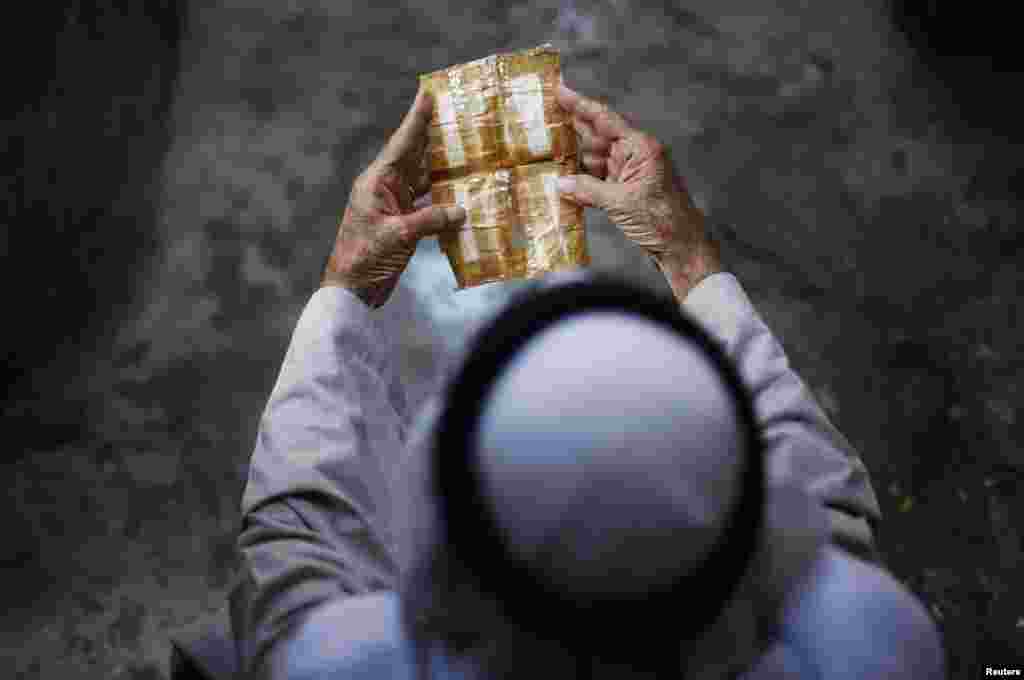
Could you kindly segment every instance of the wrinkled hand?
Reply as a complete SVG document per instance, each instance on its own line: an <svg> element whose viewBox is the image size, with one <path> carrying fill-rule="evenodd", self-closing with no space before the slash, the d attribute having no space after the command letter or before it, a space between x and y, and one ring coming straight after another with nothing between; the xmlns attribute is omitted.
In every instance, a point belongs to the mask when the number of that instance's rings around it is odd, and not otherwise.
<svg viewBox="0 0 1024 680"><path fill-rule="evenodd" d="M429 195L430 185L427 155L428 130L433 103L422 87L401 125L378 156L355 181L337 235L334 246L322 277L321 286L341 286L351 291L372 308L379 308L388 300L422 237L440 234L461 224L466 218L465 210L457 206L446 209L430 205Z"/></svg>
<svg viewBox="0 0 1024 680"><path fill-rule="evenodd" d="M586 173L572 176L559 187L563 197L580 205L602 209L630 240L645 250L665 275L674 291L682 297L703 278L721 269L719 249L706 228L703 215L693 203L683 181L676 175L667 147L649 135L633 128L625 118L602 103L578 94L560 82L556 95L559 104L572 118L572 124L579 138L580 158Z"/></svg>

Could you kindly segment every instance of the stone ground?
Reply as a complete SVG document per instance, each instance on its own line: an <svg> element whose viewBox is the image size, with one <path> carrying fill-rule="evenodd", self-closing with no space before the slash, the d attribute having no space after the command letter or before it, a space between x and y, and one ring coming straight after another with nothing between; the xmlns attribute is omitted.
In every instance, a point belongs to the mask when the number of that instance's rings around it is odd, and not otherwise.
<svg viewBox="0 0 1024 680"><path fill-rule="evenodd" d="M18 553L0 642L13 678L166 678L169 631L219 607L237 564L232 549L240 498L259 416L300 310L314 288L352 181L396 127L416 92L416 74L500 51L551 42L562 50L565 79L575 90L604 99L668 144L697 201L710 217L731 265L821 402L867 461L886 519L880 542L892 571L925 601L944 633L952 678L979 677L984 666L1022 666L1024 626L1021 592L1021 361L1017 146L986 130L966 130L914 63L910 47L874 3L748 2L501 2L468 9L460 2L406 0L390 10L357 3L220 0L195 7L185 43L159 197L149 265L120 273L142 292L139 303L120 315L110 341L79 355L78 377L66 387L90 417L81 435L54 446L27 444L8 468L9 501L29 545ZM493 285L459 293L435 242L423 242L393 299L377 315L396 343L415 404L429 393L436 365L454 353L475 322L520 285ZM586 212L593 264L668 292L650 262L598 212ZM43 410L52 396L26 404Z"/></svg>

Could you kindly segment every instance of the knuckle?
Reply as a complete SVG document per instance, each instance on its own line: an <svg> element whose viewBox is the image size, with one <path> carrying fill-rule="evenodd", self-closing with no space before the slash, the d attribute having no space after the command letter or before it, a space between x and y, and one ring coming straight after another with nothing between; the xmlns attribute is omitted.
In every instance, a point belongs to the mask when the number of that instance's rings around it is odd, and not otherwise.
<svg viewBox="0 0 1024 680"><path fill-rule="evenodd" d="M663 157L666 152L666 148L664 144L649 134L643 133L640 138L641 143L644 147L652 156L659 157Z"/></svg>
<svg viewBox="0 0 1024 680"><path fill-rule="evenodd" d="M603 105L597 116L604 124L614 124L617 120L617 114L606 105Z"/></svg>
<svg viewBox="0 0 1024 680"><path fill-rule="evenodd" d="M606 102L598 99L593 99L588 102L587 111L595 118L604 118L610 110Z"/></svg>
<svg viewBox="0 0 1024 680"><path fill-rule="evenodd" d="M408 247L416 244L416 232L412 224L405 220L397 220L390 230L399 246L404 247Z"/></svg>
<svg viewBox="0 0 1024 680"><path fill-rule="evenodd" d="M375 191L380 181L380 176L376 168L369 167L355 179L354 186L364 192L371 192Z"/></svg>

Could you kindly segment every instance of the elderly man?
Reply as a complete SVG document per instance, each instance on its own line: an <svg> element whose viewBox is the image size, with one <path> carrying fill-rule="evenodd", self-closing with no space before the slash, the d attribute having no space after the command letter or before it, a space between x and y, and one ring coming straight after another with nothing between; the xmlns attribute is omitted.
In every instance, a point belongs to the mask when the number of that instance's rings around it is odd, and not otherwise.
<svg viewBox="0 0 1024 680"><path fill-rule="evenodd" d="M242 509L243 578L231 597L231 620L241 671L257 678L626 677L936 677L944 667L936 630L922 606L878 566L873 534L881 516L866 470L846 439L829 423L733 275L723 270L717 250L663 146L603 105L560 85L557 97L578 132L583 173L559 187L565 200L604 210L626 236L645 250L668 280L674 302L601 274L554 275L540 291L518 297L484 326L436 399L412 415L372 312L386 302L421 238L456 228L466 211L426 204L429 181L424 155L432 103L421 89L405 119L378 157L355 181L323 279L302 313L261 422Z"/></svg>

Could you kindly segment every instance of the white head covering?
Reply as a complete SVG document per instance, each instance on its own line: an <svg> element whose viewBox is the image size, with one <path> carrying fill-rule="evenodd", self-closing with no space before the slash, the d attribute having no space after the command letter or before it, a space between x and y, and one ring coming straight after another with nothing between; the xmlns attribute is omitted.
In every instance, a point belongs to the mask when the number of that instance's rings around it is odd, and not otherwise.
<svg viewBox="0 0 1024 680"><path fill-rule="evenodd" d="M765 478L752 403L720 348L675 303L611 277L583 271L549 278L542 286L515 297L483 325L446 381L440 400L425 408L411 434L410 472L422 484L399 519L399 558L405 567L438 542L458 552L521 627L553 635L569 627L565 645L593 644L592 654L603 655L614 639L594 632L615 625L616 658L629 658L631 644L649 639L668 640L690 677L711 677L727 668L741 668L766 647L777 605L807 571L826 535L826 517L801 488L777 485ZM601 620L613 616L615 603L627 602L630 622ZM567 626L557 611L581 618L578 626ZM659 619L667 610L675 613L671 623ZM699 609L705 593L711 609ZM525 568L504 570L511 562Z"/></svg>

